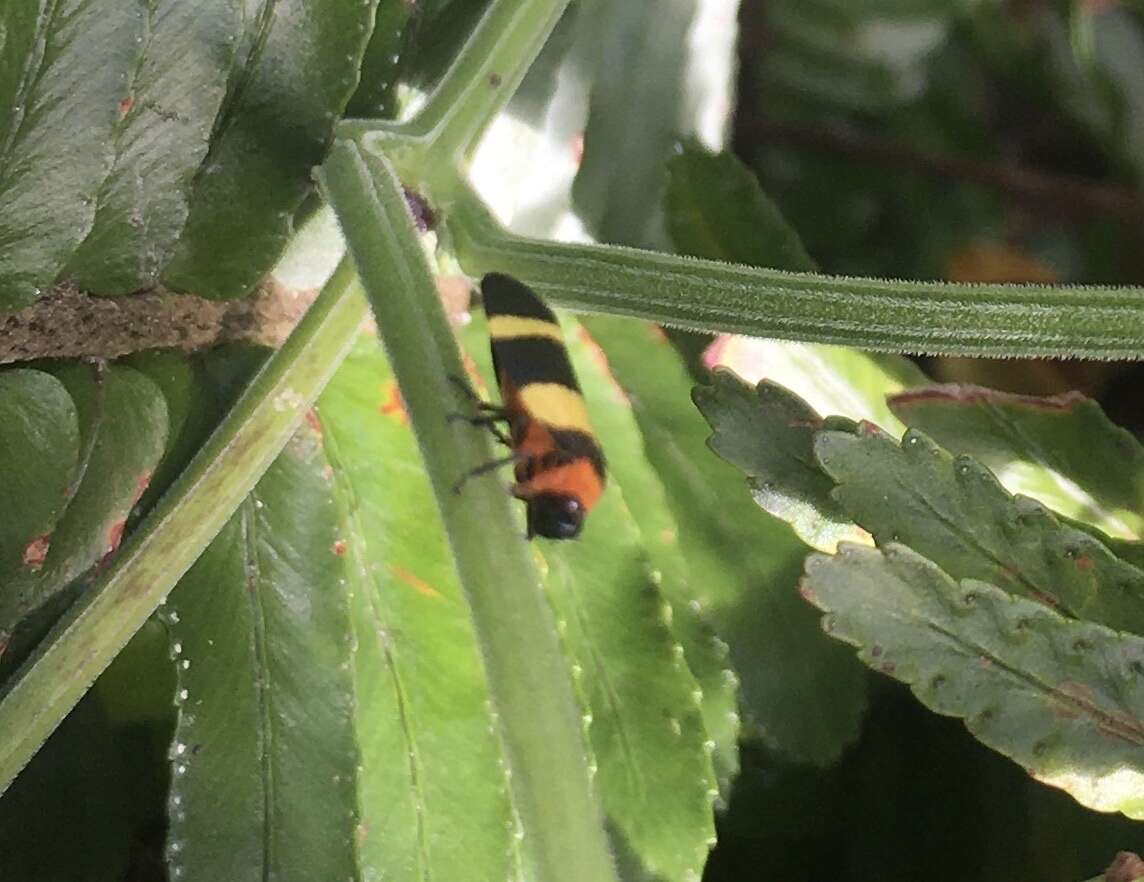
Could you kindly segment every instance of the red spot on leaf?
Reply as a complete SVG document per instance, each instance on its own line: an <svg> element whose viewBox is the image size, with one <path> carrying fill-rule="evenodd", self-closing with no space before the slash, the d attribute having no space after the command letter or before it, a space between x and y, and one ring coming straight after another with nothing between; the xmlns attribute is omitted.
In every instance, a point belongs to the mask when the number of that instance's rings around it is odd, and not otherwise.
<svg viewBox="0 0 1144 882"><path fill-rule="evenodd" d="M441 594L428 583L409 571L395 564L391 564L389 568L392 574L400 581L410 586L420 594L437 599L443 599Z"/></svg>
<svg viewBox="0 0 1144 882"><path fill-rule="evenodd" d="M866 420L860 420L857 426L857 434L861 436L868 437L886 436L887 434L883 429L873 422Z"/></svg>
<svg viewBox="0 0 1144 882"><path fill-rule="evenodd" d="M120 118L125 117L132 109L135 103L135 100L133 96L128 96L118 101L118 110Z"/></svg>
<svg viewBox="0 0 1144 882"><path fill-rule="evenodd" d="M338 557L344 556L347 548L346 540L340 539L334 541L332 548L333 554Z"/></svg>
<svg viewBox="0 0 1144 882"><path fill-rule="evenodd" d="M50 547L51 533L47 533L35 538L28 543L23 551L22 560L23 564L33 571L38 571L44 564Z"/></svg>
<svg viewBox="0 0 1144 882"><path fill-rule="evenodd" d="M106 540L104 553L99 562L103 563L118 547L122 539L126 522L126 518L122 518L113 522L106 532Z"/></svg>
<svg viewBox="0 0 1144 882"><path fill-rule="evenodd" d="M308 427L316 434L320 436L322 433L322 428L321 423L316 413L312 408L304 414L304 420Z"/></svg>
<svg viewBox="0 0 1144 882"><path fill-rule="evenodd" d="M1092 571L1096 565L1094 560L1090 557L1083 555L1076 557L1075 564L1078 571L1086 573Z"/></svg>
<svg viewBox="0 0 1144 882"><path fill-rule="evenodd" d="M408 424L409 420L404 401L397 383L392 379L382 385L382 401L378 408L380 413L397 421L403 425Z"/></svg>

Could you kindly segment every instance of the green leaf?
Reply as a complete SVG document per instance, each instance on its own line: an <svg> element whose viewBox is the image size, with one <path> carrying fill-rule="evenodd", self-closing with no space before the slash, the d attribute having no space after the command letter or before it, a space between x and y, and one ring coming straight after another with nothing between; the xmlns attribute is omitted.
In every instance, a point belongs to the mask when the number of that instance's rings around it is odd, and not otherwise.
<svg viewBox="0 0 1144 882"><path fill-rule="evenodd" d="M448 68L490 4L490 0L419 0L413 7L413 20L406 36L406 43L401 62L401 78L426 89L437 82Z"/></svg>
<svg viewBox="0 0 1144 882"><path fill-rule="evenodd" d="M0 741L0 793L7 787L78 700L159 605L227 521L287 441L307 407L337 367L363 318L364 308L347 262L343 262L281 349L274 353L149 518L130 538L128 544L68 610L30 664L21 669L0 700L0 727L9 735Z"/></svg>
<svg viewBox="0 0 1144 882"><path fill-rule="evenodd" d="M113 162L113 137L119 118L119 102L126 97L124 84L138 57L145 16L141 5L111 0L26 0L0 6L0 154L0 309L14 309L29 304L53 281L74 249L89 231L96 211L96 197Z"/></svg>
<svg viewBox="0 0 1144 882"><path fill-rule="evenodd" d="M789 523L799 537L811 547L832 552L841 540L868 541L866 534L830 494L835 483L814 458L814 437L825 424L842 428L848 422L837 417L826 423L805 402L781 386L764 381L752 388L729 371L715 371L710 385L694 387L693 401L714 432L706 443L714 452L746 474L755 502L767 512Z"/></svg>
<svg viewBox="0 0 1144 882"><path fill-rule="evenodd" d="M175 697L178 691L176 666L179 660L171 657L168 616L153 615L142 626L93 685L92 694L97 697L111 722L118 726L142 724L162 729L168 740L175 723Z"/></svg>
<svg viewBox="0 0 1144 882"><path fill-rule="evenodd" d="M629 507L654 504L621 482L634 469L622 462L630 453L609 437L609 448L622 461L617 480L593 511L578 542L544 543L541 551L548 563L546 585L578 685L588 706L587 730L598 771L594 781L613 829L645 870L655 878L683 882L700 876L715 835L712 799L717 793L710 745L699 708L701 692L670 626L672 616L659 589L662 580L652 572L649 552ZM583 333L574 323L565 323L567 340L593 419L601 431L613 425L627 407L595 354L584 344Z"/></svg>
<svg viewBox="0 0 1144 882"><path fill-rule="evenodd" d="M678 119L688 64L687 33L696 9L696 0L631 0L627 2L601 4L583 19L586 27L579 41L594 82L590 97L588 121L583 134L583 157L573 185L573 197L577 213L597 239L646 247L664 245L661 199L666 185L666 163L686 123Z"/></svg>
<svg viewBox="0 0 1144 882"><path fill-rule="evenodd" d="M359 85L346 106L346 115L354 117L391 118L397 114L395 90L409 23L415 11L425 4L410 4L405 0L379 0L372 32L362 59Z"/></svg>
<svg viewBox="0 0 1144 882"><path fill-rule="evenodd" d="M136 508L137 516L149 510L196 453L222 414L222 409L216 399L217 393L209 387L205 371L182 352L154 350L130 356L122 363L140 372L154 382L162 392L166 405L169 425L166 448L150 482ZM208 363L221 358L218 349L208 354Z"/></svg>
<svg viewBox="0 0 1144 882"><path fill-rule="evenodd" d="M1011 593L1038 600L1074 618L1085 618L1122 630L1144 633L1144 573L1119 559L1091 535L1062 523L1037 500L1009 494L989 471L969 457L952 457L919 432L907 431L900 446L889 436L865 425L856 433L824 431L814 441L819 462L838 484L832 495L842 507L873 535L880 546L892 541L907 545L956 578L984 580Z"/></svg>
<svg viewBox="0 0 1144 882"><path fill-rule="evenodd" d="M312 429L300 430L221 533L172 592L168 606L178 684L179 717L172 746L167 859L170 876L186 880L245 879L354 879L354 841L357 818L355 787L358 757L354 741L350 621L342 568L332 551L337 529L327 465Z"/></svg>
<svg viewBox="0 0 1144 882"><path fill-rule="evenodd" d="M1029 494L1064 515L1082 520L1119 539L1144 538L1144 447L1131 434L1108 419L1097 403L1077 393L1046 397L1016 395L982 388L946 385L914 390L891 397L890 408L906 423L925 432L952 453L970 455L988 467L1010 491Z"/></svg>
<svg viewBox="0 0 1144 882"><path fill-rule="evenodd" d="M762 56L756 88L764 90L778 110L811 108L868 113L884 112L915 98L925 85L925 61L945 38L952 19L951 4L923 0L857 2L843 5L832 0L780 0L768 7L767 23L771 33L770 50Z"/></svg>
<svg viewBox="0 0 1144 882"><path fill-rule="evenodd" d="M393 376L374 336L363 336L323 393L317 408L324 446L333 470L333 492L339 520L333 553L345 558L355 642L354 673L356 697L355 728L362 755L357 792L360 807L359 856L363 877L395 880L452 879L509 879L521 876L513 810L477 641L438 517L433 512L432 492Z"/></svg>
<svg viewBox="0 0 1144 882"><path fill-rule="evenodd" d="M538 551L547 563L545 585L586 715L584 721L597 771L594 780L615 841L621 844L632 866L663 880L684 880L701 872L715 834L711 801L717 790L709 740L700 711L701 689L687 663L686 650L670 626L675 617L661 593L663 574L652 570L654 555L628 500L636 499L641 510L655 504L654 497L633 496L652 475L637 476L634 487L624 482L640 469L638 442L624 398L604 369L601 357L574 322L564 321L566 339L595 427L602 438L609 464L609 485L576 542L538 542ZM476 321L464 334L474 361L492 375L484 321ZM609 430L623 426L626 416L628 437L637 444L629 448ZM709 639L695 649L709 652L715 648ZM725 678L720 690L727 699Z"/></svg>
<svg viewBox="0 0 1144 882"><path fill-rule="evenodd" d="M694 145L688 145L667 163L666 225L676 251L682 254L782 269L814 271L817 265L806 252L796 231L786 222L778 208L763 192L754 174L733 153L711 154Z"/></svg>
<svg viewBox="0 0 1144 882"><path fill-rule="evenodd" d="M706 361L710 367L727 367L748 383L757 383L765 380L783 387L802 399L819 414L838 415L854 420L868 420L897 435L906 428L892 412L887 402L888 397L910 387L925 384L929 380L914 363L901 356L873 353L836 346L736 336L721 337L708 351Z"/></svg>
<svg viewBox="0 0 1144 882"><path fill-rule="evenodd" d="M616 876L597 802L592 794L575 701L550 607L541 593L532 550L512 527L513 501L492 482L470 482L463 498L453 491L459 474L492 459L489 438L449 419L449 414L470 403L451 380L463 375L464 368L393 168L382 154L341 140L320 172L321 182L338 214L409 412L477 636L512 778L512 790L525 836L520 845L531 873L536 879L603 882ZM546 0L520 9L523 15L513 18L514 4L499 1L492 11L505 28L480 28L475 38L488 54L464 56L479 72L486 72L484 57L503 60L514 82L518 76L511 48L529 54L537 48L561 4ZM482 115L469 113L447 123L449 149L462 149ZM473 96L478 110L496 101ZM451 79L450 91L467 83Z"/></svg>
<svg viewBox="0 0 1144 882"><path fill-rule="evenodd" d="M916 696L935 712L962 718L980 741L1012 758L1042 782L1065 789L1082 804L1103 811L1120 811L1136 819L1144 818L1144 639L1093 624L1066 620L1046 607L969 578L957 583L935 565L905 547L893 544L881 551L858 546L844 546L836 556L811 555L803 585L804 596L827 613L822 626L835 637L856 646L863 663L910 685Z"/></svg>
<svg viewBox="0 0 1144 882"><path fill-rule="evenodd" d="M693 256L793 271L812 271L816 269L797 234L762 190L754 174L732 154L710 154L691 146L670 161L667 200L667 227L677 252ZM886 404L886 396L926 380L915 364L900 356L879 355L833 346L724 335L708 352L707 365L724 365L752 384L766 379L786 387L819 413L844 415L853 419L868 419L893 430L901 430Z"/></svg>
<svg viewBox="0 0 1144 882"><path fill-rule="evenodd" d="M785 526L761 513L742 490L741 476L730 466L711 456L706 447L707 426L686 398L693 382L677 353L658 330L614 319L593 318L584 323L608 355L610 369L631 401L649 460L659 475L678 526L680 546L688 562L691 603L728 646L730 661L739 678L744 737L759 739L789 758L825 766L837 761L846 745L856 739L866 705L865 680L861 668L822 635L813 615L795 592L796 570L805 550Z"/></svg>
<svg viewBox="0 0 1144 882"><path fill-rule="evenodd" d="M0 521L0 584L7 584L20 569L37 570L42 566L51 541L51 534L64 509L79 457L79 429L76 409L65 387L54 377L43 371L16 369L0 373L0 464L0 499L4 500L5 512Z"/></svg>
<svg viewBox="0 0 1144 882"><path fill-rule="evenodd" d="M631 402L600 363L605 356L594 344L573 331L572 351L580 378L592 378L583 384L595 428L607 450L610 487L621 496L627 513L639 529L642 544L652 569L652 579L667 604L672 631L682 648L685 659L701 691L700 705L704 728L713 746L712 758L721 793L726 796L738 769L738 736L740 727L736 676L728 665L727 650L710 623L696 608L697 587L693 583L684 549L686 542L672 511L663 481L653 466ZM627 333L642 336L644 329L628 324ZM623 345L617 338L619 327L609 339L611 346Z"/></svg>
<svg viewBox="0 0 1144 882"><path fill-rule="evenodd" d="M262 2L256 13L247 18L228 85L228 93L208 156L195 181L185 231L173 259L162 275L166 285L214 299L228 299L246 294L281 254L293 230L292 215L311 190L310 169L322 160L335 123L357 84L358 71L370 33L377 0L349 3L337 0Z"/></svg>
<svg viewBox="0 0 1144 882"><path fill-rule="evenodd" d="M65 383L80 415L81 457L73 486L74 494L49 537L40 567L22 570L6 583L0 596L0 633L10 632L24 615L43 605L72 581L117 549L128 515L148 485L165 447L168 429L166 408L161 392L148 378L126 366L114 365L103 368L75 365L57 369L57 374Z"/></svg>
<svg viewBox="0 0 1144 882"><path fill-rule="evenodd" d="M98 294L124 294L155 285L176 244L185 223L195 175L206 155L214 122L226 92L226 83L235 47L234 33L241 25L243 9L240 0L207 0L190 4L175 0L150 0L137 4L145 20L134 63L120 88L112 138L113 166L96 195L94 224L64 270L81 287Z"/></svg>

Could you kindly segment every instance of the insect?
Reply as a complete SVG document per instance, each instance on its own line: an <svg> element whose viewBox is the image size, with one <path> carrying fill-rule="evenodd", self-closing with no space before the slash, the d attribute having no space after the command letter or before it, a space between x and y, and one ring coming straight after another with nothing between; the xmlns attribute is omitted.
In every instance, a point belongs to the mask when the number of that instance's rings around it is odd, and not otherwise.
<svg viewBox="0 0 1144 882"><path fill-rule="evenodd" d="M465 417L471 423L488 426L496 437L512 449L512 456L480 466L461 481L510 463L514 464L513 496L526 502L528 537L540 536L557 539L573 539L581 530L585 516L598 500L605 484L605 458L593 430L554 314L527 286L510 276L492 272L481 280L481 291L488 320L494 369L502 400L501 406L479 402L481 416ZM507 435L496 425L501 422L507 423Z"/></svg>

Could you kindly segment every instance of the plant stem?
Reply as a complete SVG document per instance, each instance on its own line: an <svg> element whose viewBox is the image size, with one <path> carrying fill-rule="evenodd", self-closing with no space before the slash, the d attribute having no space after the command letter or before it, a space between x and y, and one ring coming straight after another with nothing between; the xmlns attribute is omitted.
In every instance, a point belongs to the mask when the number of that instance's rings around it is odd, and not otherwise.
<svg viewBox="0 0 1144 882"><path fill-rule="evenodd" d="M58 624L32 659L16 674L0 705L0 794L4 791L75 704L208 545L286 443L301 418L345 356L367 309L346 258L283 347L271 357L202 449L143 524L125 544L106 573Z"/></svg>
<svg viewBox="0 0 1144 882"><path fill-rule="evenodd" d="M445 198L461 177L460 165L469 157L483 129L509 100L566 8L569 0L494 0L421 111L410 122L396 125L372 120L344 120L337 128L338 138L357 139L385 153L406 184L431 189L438 198Z"/></svg>
<svg viewBox="0 0 1144 882"><path fill-rule="evenodd" d="M1144 289L1095 286L989 285L869 279L786 272L619 247L541 242L506 233L471 191L457 199L447 220L462 268L474 276L494 269L518 276L556 304L586 312L618 314L688 329L835 344L888 352L999 357L1074 357L1111 360L1144 358Z"/></svg>
<svg viewBox="0 0 1144 882"><path fill-rule="evenodd" d="M476 631L512 777L513 796L524 832L523 846L536 882L605 882L616 879L600 815L591 790L579 715L571 690L571 677L527 544L523 539L509 498L495 481L472 480L460 495L452 490L459 476L494 457L486 434L448 417L473 406L451 379L465 376L463 366L393 170L383 155L364 152L352 142L339 142L320 172L321 181L342 225L421 448Z"/></svg>

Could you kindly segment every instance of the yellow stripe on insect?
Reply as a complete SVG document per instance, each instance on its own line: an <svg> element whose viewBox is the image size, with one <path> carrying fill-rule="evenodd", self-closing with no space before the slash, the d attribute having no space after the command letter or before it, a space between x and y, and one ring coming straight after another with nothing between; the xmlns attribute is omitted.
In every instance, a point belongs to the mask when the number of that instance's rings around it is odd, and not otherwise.
<svg viewBox="0 0 1144 882"><path fill-rule="evenodd" d="M576 430L594 436L582 396L576 391L558 383L530 383L519 390L524 408L530 416L552 428Z"/></svg>
<svg viewBox="0 0 1144 882"><path fill-rule="evenodd" d="M528 337L543 337L562 343L563 339L559 326L551 322L541 319L501 315L489 318L489 332L493 341Z"/></svg>

